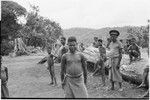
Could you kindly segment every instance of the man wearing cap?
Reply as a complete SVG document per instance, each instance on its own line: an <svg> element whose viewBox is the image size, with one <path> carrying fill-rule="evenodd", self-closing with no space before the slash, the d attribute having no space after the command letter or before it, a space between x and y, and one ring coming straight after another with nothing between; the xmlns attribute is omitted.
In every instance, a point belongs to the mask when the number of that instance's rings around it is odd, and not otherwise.
<svg viewBox="0 0 150 100"><path fill-rule="evenodd" d="M120 91L124 90L122 88L122 77L119 70L120 64L122 57L122 50L123 48L121 42L117 40L117 39L120 34L117 30L112 30L108 33L110 34L111 43L109 45L110 51L107 55L107 56L109 59L109 78L111 83L111 87L110 90L114 90L114 83L117 82L119 83L119 87L120 87L119 91Z"/></svg>

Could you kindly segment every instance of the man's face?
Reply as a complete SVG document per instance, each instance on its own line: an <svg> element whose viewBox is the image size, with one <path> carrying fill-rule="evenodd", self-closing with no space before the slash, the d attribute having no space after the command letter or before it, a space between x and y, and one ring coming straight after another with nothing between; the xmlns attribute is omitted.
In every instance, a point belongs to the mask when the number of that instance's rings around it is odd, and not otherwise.
<svg viewBox="0 0 150 100"><path fill-rule="evenodd" d="M102 42L100 41L98 42L99 46L102 46Z"/></svg>
<svg viewBox="0 0 150 100"><path fill-rule="evenodd" d="M98 40L98 38L96 37L94 37L94 41L97 42Z"/></svg>
<svg viewBox="0 0 150 100"><path fill-rule="evenodd" d="M74 53L75 52L77 43L73 41L74 42L68 42L68 45L70 52Z"/></svg>
<svg viewBox="0 0 150 100"><path fill-rule="evenodd" d="M65 44L65 40L63 39L59 40L61 41L61 44Z"/></svg>
<svg viewBox="0 0 150 100"><path fill-rule="evenodd" d="M116 35L111 35L110 37L112 41L116 41L118 36Z"/></svg>
<svg viewBox="0 0 150 100"><path fill-rule="evenodd" d="M131 41L131 44L135 44L135 40L133 38Z"/></svg>
<svg viewBox="0 0 150 100"><path fill-rule="evenodd" d="M47 49L48 54L51 54L52 49L49 47Z"/></svg>

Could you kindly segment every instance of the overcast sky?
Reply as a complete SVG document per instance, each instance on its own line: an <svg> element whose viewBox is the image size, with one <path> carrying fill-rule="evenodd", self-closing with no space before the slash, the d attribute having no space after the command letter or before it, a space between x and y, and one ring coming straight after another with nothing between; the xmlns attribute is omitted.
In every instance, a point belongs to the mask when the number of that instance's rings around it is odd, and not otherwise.
<svg viewBox="0 0 150 100"><path fill-rule="evenodd" d="M12 0L15 1L24 7L28 10L29 10L29 4L31 4L39 6L40 10L40 15L48 18L60 23L61 27L66 29L67 28L77 27L94 28L110 27L117 26L134 25L138 26L139 25L147 25L147 21L150 17L150 0Z"/></svg>

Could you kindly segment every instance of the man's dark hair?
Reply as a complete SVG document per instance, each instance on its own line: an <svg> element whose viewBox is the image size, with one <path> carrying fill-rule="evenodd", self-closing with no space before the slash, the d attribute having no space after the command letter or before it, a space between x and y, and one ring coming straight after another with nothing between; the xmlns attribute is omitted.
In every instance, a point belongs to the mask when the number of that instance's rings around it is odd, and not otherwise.
<svg viewBox="0 0 150 100"><path fill-rule="evenodd" d="M102 39L98 39L98 42L103 42L103 40Z"/></svg>
<svg viewBox="0 0 150 100"><path fill-rule="evenodd" d="M94 37L94 39L98 39L98 37Z"/></svg>
<svg viewBox="0 0 150 100"><path fill-rule="evenodd" d="M76 37L72 36L68 38L68 42L77 42Z"/></svg>
<svg viewBox="0 0 150 100"><path fill-rule="evenodd" d="M62 36L61 39L62 39L66 41L66 38Z"/></svg>

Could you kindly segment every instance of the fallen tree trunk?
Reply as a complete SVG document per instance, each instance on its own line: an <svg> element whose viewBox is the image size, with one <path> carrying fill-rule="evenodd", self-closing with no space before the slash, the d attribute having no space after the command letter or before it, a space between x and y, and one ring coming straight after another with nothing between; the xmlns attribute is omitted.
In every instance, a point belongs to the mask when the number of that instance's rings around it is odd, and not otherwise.
<svg viewBox="0 0 150 100"><path fill-rule="evenodd" d="M41 59L38 63L39 64L43 64L47 61L47 57L45 57Z"/></svg>
<svg viewBox="0 0 150 100"><path fill-rule="evenodd" d="M122 68L121 68L120 72L121 72L122 77L124 81L134 84L139 85L142 83L142 77L143 79L142 74L139 74L128 71ZM95 71L94 65L95 63L88 61L87 62L87 70L92 73L93 72ZM109 71L108 67L105 67L105 74L108 75L109 74L108 69ZM149 85L149 82L148 84L149 80L147 77L146 89ZM128 67L130 67L129 65Z"/></svg>

